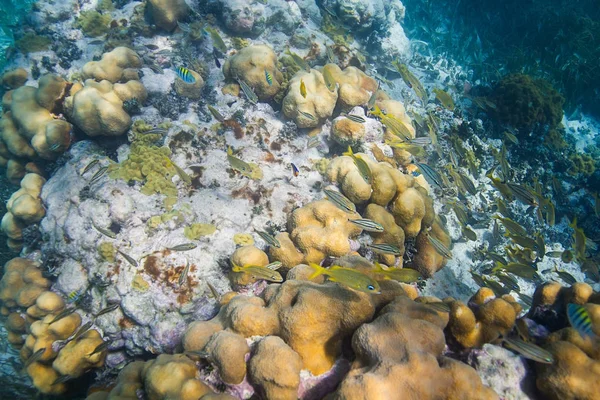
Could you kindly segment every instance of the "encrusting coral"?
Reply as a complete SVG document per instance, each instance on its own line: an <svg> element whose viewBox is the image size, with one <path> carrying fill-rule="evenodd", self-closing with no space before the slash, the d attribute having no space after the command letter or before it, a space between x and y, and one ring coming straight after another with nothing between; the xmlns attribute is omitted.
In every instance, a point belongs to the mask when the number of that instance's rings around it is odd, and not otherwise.
<svg viewBox="0 0 600 400"><path fill-rule="evenodd" d="M266 45L252 45L241 49L234 55L226 60L223 66L223 72L226 78L235 80L237 79L242 80L252 88L260 100L264 102L269 101L280 91L283 75L277 67L277 57L272 48ZM272 78L272 83L268 82L266 77L267 71Z"/></svg>
<svg viewBox="0 0 600 400"><path fill-rule="evenodd" d="M19 87L24 85L27 80L28 75L26 70L22 68L15 68L17 69L6 71L0 78L0 86L10 89L15 89Z"/></svg>
<svg viewBox="0 0 600 400"><path fill-rule="evenodd" d="M362 71L356 67L350 66L342 70L338 65L329 63L324 66L322 70L328 70L335 82L339 85L338 92L338 105L343 109L347 109L356 106L366 105L372 94L377 90L378 86L377 81L367 75Z"/></svg>

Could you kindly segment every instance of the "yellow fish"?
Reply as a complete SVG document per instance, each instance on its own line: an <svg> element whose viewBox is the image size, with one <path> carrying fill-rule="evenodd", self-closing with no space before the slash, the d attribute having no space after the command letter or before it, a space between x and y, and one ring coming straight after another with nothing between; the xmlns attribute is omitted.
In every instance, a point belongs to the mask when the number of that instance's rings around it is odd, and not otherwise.
<svg viewBox="0 0 600 400"><path fill-rule="evenodd" d="M304 99L307 95L307 92L305 84L303 80L301 78L300 85L300 92Z"/></svg>
<svg viewBox="0 0 600 400"><path fill-rule="evenodd" d="M308 264L316 271L307 279L311 280L320 275L326 275L330 281L337 282L353 289L367 293L375 294L379 294L381 293L379 284L374 280L368 276L356 270L335 265L326 269L315 263Z"/></svg>

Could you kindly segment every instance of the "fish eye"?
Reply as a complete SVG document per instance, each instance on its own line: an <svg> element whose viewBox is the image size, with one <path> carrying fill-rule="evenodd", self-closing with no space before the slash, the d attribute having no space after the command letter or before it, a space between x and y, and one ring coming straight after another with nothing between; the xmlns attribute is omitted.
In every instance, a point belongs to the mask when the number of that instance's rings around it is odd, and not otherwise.
<svg viewBox="0 0 600 400"><path fill-rule="evenodd" d="M368 290L375 290L375 287L373 285L369 285L367 286Z"/></svg>

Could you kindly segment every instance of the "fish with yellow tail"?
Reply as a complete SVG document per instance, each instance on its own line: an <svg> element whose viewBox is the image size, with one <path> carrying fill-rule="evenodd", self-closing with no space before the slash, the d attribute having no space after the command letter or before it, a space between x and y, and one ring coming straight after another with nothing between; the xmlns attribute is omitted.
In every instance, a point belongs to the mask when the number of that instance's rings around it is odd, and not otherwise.
<svg viewBox="0 0 600 400"><path fill-rule="evenodd" d="M237 171L246 176L250 176L252 172L252 168L249 164L238 158L233 155L233 151L230 145L227 149L227 158L230 165L233 169Z"/></svg>
<svg viewBox="0 0 600 400"><path fill-rule="evenodd" d="M250 275L256 279L279 283L279 282L283 282L283 277L275 270L268 268L265 266L248 265L244 266L240 266L236 264L233 264L232 269L233 272L245 273Z"/></svg>
<svg viewBox="0 0 600 400"><path fill-rule="evenodd" d="M306 86L302 78L300 81L300 93L304 99L305 98L307 97L307 91Z"/></svg>
<svg viewBox="0 0 600 400"><path fill-rule="evenodd" d="M353 160L358 169L360 174L367 184L371 184L373 178L371 170L368 164L359 156L354 154L351 147L348 145L348 151L342 154L346 156L350 156Z"/></svg>
<svg viewBox="0 0 600 400"><path fill-rule="evenodd" d="M358 271L353 269L335 265L328 268L327 269L315 263L308 264L316 271L307 280L311 280L321 275L327 276L330 281L339 283L355 290L367 293L376 294L380 294L381 290L379 284L374 280L368 276Z"/></svg>
<svg viewBox="0 0 600 400"><path fill-rule="evenodd" d="M381 264L375 261L375 268L374 273L376 276L380 276L385 280L393 280L404 283L409 283L416 282L422 279L421 274L417 271L413 269L407 268L395 268L385 267Z"/></svg>

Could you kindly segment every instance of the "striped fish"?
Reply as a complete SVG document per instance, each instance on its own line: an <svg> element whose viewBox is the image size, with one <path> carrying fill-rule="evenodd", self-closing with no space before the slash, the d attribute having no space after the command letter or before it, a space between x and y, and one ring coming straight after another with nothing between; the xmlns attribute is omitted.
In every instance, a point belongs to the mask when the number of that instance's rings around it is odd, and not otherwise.
<svg viewBox="0 0 600 400"><path fill-rule="evenodd" d="M352 121L359 123L365 123L366 121L364 117L357 115L351 114L347 114L346 117Z"/></svg>
<svg viewBox="0 0 600 400"><path fill-rule="evenodd" d="M272 74L265 69L265 76L266 80L270 87L273 83L273 78Z"/></svg>
<svg viewBox="0 0 600 400"><path fill-rule="evenodd" d="M80 338L88 331L89 331L93 324L94 323L90 320L85 324L79 328L79 329L72 338L71 340L73 341L77 341Z"/></svg>
<svg viewBox="0 0 600 400"><path fill-rule="evenodd" d="M86 166L81 173L81 175L83 175L96 165L99 161L99 159L94 159L88 164Z"/></svg>
<svg viewBox="0 0 600 400"><path fill-rule="evenodd" d="M397 246L389 244L367 244L367 248L368 247L376 253L383 254L390 254L395 256L399 256L401 255L401 251L400 250Z"/></svg>
<svg viewBox="0 0 600 400"><path fill-rule="evenodd" d="M372 220L368 219L348 219L348 221L358 226L364 230L368 232L377 232L379 233L384 231L384 227L380 224Z"/></svg>
<svg viewBox="0 0 600 400"><path fill-rule="evenodd" d="M432 302L430 303L424 303L428 306L439 312L448 313L450 312L450 305L444 302Z"/></svg>
<svg viewBox="0 0 600 400"><path fill-rule="evenodd" d="M342 194L336 191L325 189L324 192L328 199L338 207L344 211L349 212L356 212L356 207L354 203L347 198Z"/></svg>
<svg viewBox="0 0 600 400"><path fill-rule="evenodd" d="M280 248L281 246L280 242L274 237L266 232L257 230L255 231L270 247Z"/></svg>
<svg viewBox="0 0 600 400"><path fill-rule="evenodd" d="M367 109L370 110L374 107L375 104L377 99L377 95L379 90L380 84L378 80L377 85L377 89L372 92L367 104Z"/></svg>
<svg viewBox="0 0 600 400"><path fill-rule="evenodd" d="M452 259L452 254L451 252L446 245L443 244L440 240L428 233L426 233L427 238L436 251L437 252L444 257L450 259Z"/></svg>
<svg viewBox="0 0 600 400"><path fill-rule="evenodd" d="M185 83L192 84L196 82L196 79L188 69L184 67L181 66L176 68L176 72L179 78L185 82Z"/></svg>
<svg viewBox="0 0 600 400"><path fill-rule="evenodd" d="M150 135L151 134L155 134L164 135L168 133L168 129L157 127L155 127L143 132L139 132L142 134L146 135L146 134Z"/></svg>
<svg viewBox="0 0 600 400"><path fill-rule="evenodd" d="M138 266L138 265L137 261L130 256L123 252L119 250L117 250L118 253L128 261L128 263L137 268Z"/></svg>
<svg viewBox="0 0 600 400"><path fill-rule="evenodd" d="M207 105L207 107L210 112L216 120L220 122L224 122L225 120L224 116L220 113L217 109L210 105Z"/></svg>
<svg viewBox="0 0 600 400"><path fill-rule="evenodd" d="M89 182L89 185L91 185L95 183L100 180L103 175L107 172L108 168L108 166L103 166L105 167L102 167L94 174Z"/></svg>
<svg viewBox="0 0 600 400"><path fill-rule="evenodd" d="M526 186L518 184L507 182L506 185L512 192L516 199L527 205L531 206L535 206L538 204L533 191Z"/></svg>
<svg viewBox="0 0 600 400"><path fill-rule="evenodd" d="M309 138L307 144L307 149L309 149L314 148L319 146L321 142L320 138L318 136L314 136Z"/></svg>
<svg viewBox="0 0 600 400"><path fill-rule="evenodd" d="M112 239L116 239L117 236L118 235L111 230L106 228L102 228L98 226L92 221L92 225L97 231L106 236Z"/></svg>
<svg viewBox="0 0 600 400"><path fill-rule="evenodd" d="M48 324L51 324L58 321L63 318L75 312L76 308L74 307L70 308L66 308L53 318L53 320Z"/></svg>
<svg viewBox="0 0 600 400"><path fill-rule="evenodd" d="M190 265L189 260L186 260L186 265L179 277L178 279L178 283L180 287L184 285L187 281L190 268Z"/></svg>
<svg viewBox="0 0 600 400"><path fill-rule="evenodd" d="M592 322L588 312L586 308L582 306L570 302L567 306L567 313L568 319L571 325L579 332L582 337L591 336L595 335L592 329Z"/></svg>
<svg viewBox="0 0 600 400"><path fill-rule="evenodd" d="M503 338L503 341L507 348L511 350L516 352L525 358L532 360L536 362L548 364L552 364L554 360L552 353L532 343L525 342L519 339Z"/></svg>
<svg viewBox="0 0 600 400"><path fill-rule="evenodd" d="M282 266L282 262L280 261L273 261L264 267L272 270L277 270Z"/></svg>
<svg viewBox="0 0 600 400"><path fill-rule="evenodd" d="M435 170L428 165L423 163L415 163L419 169L422 174L424 175L427 180L432 182L436 185L441 188L443 188L443 181L441 175Z"/></svg>
<svg viewBox="0 0 600 400"><path fill-rule="evenodd" d="M244 81L238 78L238 82L241 88L249 102L255 105L256 104L258 103L258 97L250 86Z"/></svg>
<svg viewBox="0 0 600 400"><path fill-rule="evenodd" d="M312 121L316 121L318 119L315 116L307 112L300 110L297 111L303 116Z"/></svg>

